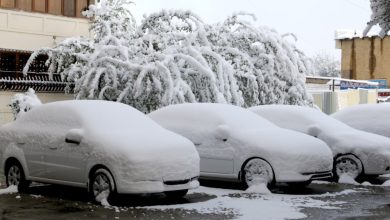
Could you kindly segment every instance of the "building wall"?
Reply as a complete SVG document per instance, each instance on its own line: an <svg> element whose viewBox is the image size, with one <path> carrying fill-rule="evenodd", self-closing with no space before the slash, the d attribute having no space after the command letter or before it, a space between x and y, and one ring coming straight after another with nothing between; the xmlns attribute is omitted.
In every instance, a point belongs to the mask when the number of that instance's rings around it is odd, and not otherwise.
<svg viewBox="0 0 390 220"><path fill-rule="evenodd" d="M11 98L18 92L0 91L0 125L4 124L13 120L13 115L9 106ZM44 103L45 103L62 100L69 100L73 99L73 95L69 94L59 93L36 93L36 94L40 100Z"/></svg>
<svg viewBox="0 0 390 220"><path fill-rule="evenodd" d="M0 9L0 48L19 50L29 50L27 51L35 50L42 47L52 47L63 40L68 37L74 37L81 36L90 37L88 20L80 18L71 18L38 13L34 13L19 11Z"/></svg>
<svg viewBox="0 0 390 220"><path fill-rule="evenodd" d="M347 78L360 80L375 79L383 79L390 80L390 37L386 37L382 39L378 37L373 37L369 38L361 38L345 39L339 40L339 44L342 50L342 61L341 70L343 78Z"/></svg>

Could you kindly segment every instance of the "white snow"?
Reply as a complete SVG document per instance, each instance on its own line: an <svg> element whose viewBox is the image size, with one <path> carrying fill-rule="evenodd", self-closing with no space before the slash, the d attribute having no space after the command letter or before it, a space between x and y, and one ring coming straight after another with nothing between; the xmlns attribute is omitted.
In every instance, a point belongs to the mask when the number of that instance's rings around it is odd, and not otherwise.
<svg viewBox="0 0 390 220"><path fill-rule="evenodd" d="M356 182L354 178L347 174L342 174L339 178L338 183L347 184L359 185L360 184Z"/></svg>
<svg viewBox="0 0 390 220"><path fill-rule="evenodd" d="M184 136L195 143L201 158L201 174L231 172L231 178L237 178L239 172L242 166L249 158L260 157L267 161L271 166L274 172L276 181L305 181L309 179L300 173L325 172L331 170L333 161L332 154L327 145L318 139L296 132L280 128L266 120L247 110L236 106L226 104L206 103L187 103L183 104L171 105L155 111L149 114L150 117L165 128ZM220 164L216 167L223 167L217 170L213 164ZM225 140L221 139L221 135L227 137ZM219 159L214 163L213 158ZM223 169L222 168L231 168L232 170Z"/></svg>
<svg viewBox="0 0 390 220"><path fill-rule="evenodd" d="M19 94L15 94L11 99L11 102L9 106L10 106L15 119L19 118L22 115L26 112L37 106L42 105L41 101L40 100L35 93L35 91L31 88L29 88L28 91L23 94L17 93Z"/></svg>
<svg viewBox="0 0 390 220"><path fill-rule="evenodd" d="M17 186L12 185L10 186L9 187L4 189L0 189L0 195L6 194L10 194L17 193L18 191L18 190Z"/></svg>
<svg viewBox="0 0 390 220"><path fill-rule="evenodd" d="M170 104L192 102L206 102L229 103L245 107L261 104L276 103L312 105L312 97L306 92L304 76L312 72L309 59L291 42L271 28L265 27L258 27L251 22L254 16L247 13L235 13L216 25L204 23L199 16L190 11L176 10L164 10L145 16L138 26L135 22L127 6L128 0L113 1L101 0L100 4L92 5L84 14L88 17L94 16L91 26L94 39L76 38L67 39L53 48L43 48L34 52L24 70L25 75L31 63L40 54L47 54L49 58L49 73L60 73L62 78L75 83L75 91L77 99L95 99L114 100L128 104L146 113Z"/></svg>
<svg viewBox="0 0 390 220"><path fill-rule="evenodd" d="M390 138L390 105L384 104L359 104L361 105L356 105L339 111L331 115L334 118L354 128L365 131L385 136Z"/></svg>
<svg viewBox="0 0 390 220"><path fill-rule="evenodd" d="M141 207L153 210L168 210L179 209L191 211L195 211L199 213L210 214L233 214L236 219L252 219L261 216L261 219L271 219L275 220L284 219L299 219L307 217L300 209L307 207L326 209L340 209L339 205L343 204L343 202L334 201L334 197L338 196L352 194L360 191L354 190L346 190L334 193L328 193L317 195L294 195L272 194L261 194L244 192L236 190L222 189L203 187L197 189L190 192L193 193L201 193L218 196L217 198L202 202L186 204L143 207Z"/></svg>
<svg viewBox="0 0 390 220"><path fill-rule="evenodd" d="M390 185L390 180L385 181L382 185L382 186L389 187Z"/></svg>
<svg viewBox="0 0 390 220"><path fill-rule="evenodd" d="M265 181L259 180L261 181L255 181L257 182L252 184L244 191L248 193L267 194L271 194L271 192L267 187L267 183L263 182Z"/></svg>
<svg viewBox="0 0 390 220"><path fill-rule="evenodd" d="M111 207L111 205L109 203L107 199L108 199L110 193L109 190L106 190L100 193L100 194L96 196L95 200L100 203L101 203L102 206L107 207Z"/></svg>
<svg viewBox="0 0 390 220"><path fill-rule="evenodd" d="M16 120L0 128L0 154L1 158L15 157L22 161L24 156L31 157L14 143L23 141L26 147L40 151L45 150L55 153L61 158L72 149L72 157L66 156L67 160L52 161L60 166L87 166L87 164L105 164L115 172L118 193L150 193L166 191L170 186L164 184L163 181L169 181L190 179L199 176L199 156L193 144L188 140L163 128L139 111L127 105L115 102L87 100L73 100L69 101L54 102L36 107L24 114ZM69 138L76 138L81 141L80 146L71 148L65 145L64 138L65 134ZM183 187L176 190L198 187L197 181L193 181L187 185L173 187ZM56 151L50 150L48 146L57 146L61 150ZM75 176L75 181L79 181L81 177ZM43 145L47 147L42 149Z"/></svg>
<svg viewBox="0 0 390 220"><path fill-rule="evenodd" d="M332 150L334 155L354 154L363 164L365 174L383 174L388 173L387 168L390 164L390 139L386 137L370 133L355 129L329 116L318 110L311 108L298 106L278 105L266 105L249 108L254 112L281 127L301 132L318 138L326 143Z"/></svg>

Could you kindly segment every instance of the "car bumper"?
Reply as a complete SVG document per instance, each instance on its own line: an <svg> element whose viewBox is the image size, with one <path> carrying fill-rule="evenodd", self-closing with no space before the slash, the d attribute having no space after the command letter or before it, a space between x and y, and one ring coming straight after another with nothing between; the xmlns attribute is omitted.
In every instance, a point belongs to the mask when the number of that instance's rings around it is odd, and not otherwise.
<svg viewBox="0 0 390 220"><path fill-rule="evenodd" d="M122 194L131 194L154 193L160 193L168 191L172 191L192 189L199 187L198 177L194 177L194 178L183 180L158 181L146 181L124 182L120 182L117 186L117 193Z"/></svg>
<svg viewBox="0 0 390 220"><path fill-rule="evenodd" d="M282 172L277 180L277 182L303 182L312 180L316 180L327 179L332 177L332 172L331 170L329 171L318 172L308 173L288 172Z"/></svg>

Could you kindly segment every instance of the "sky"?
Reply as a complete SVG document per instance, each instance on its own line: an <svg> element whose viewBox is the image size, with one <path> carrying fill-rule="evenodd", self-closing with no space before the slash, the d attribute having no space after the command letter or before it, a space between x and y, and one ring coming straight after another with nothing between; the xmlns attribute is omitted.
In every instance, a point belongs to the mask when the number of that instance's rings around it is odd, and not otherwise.
<svg viewBox="0 0 390 220"><path fill-rule="evenodd" d="M214 23L223 21L225 18L235 12L243 11L255 14L257 18L255 24L268 26L277 30L280 34L289 33L294 33L298 38L297 46L309 56L312 56L319 53L326 53L335 57L336 59L340 57L341 51L335 48L335 31L338 29L363 30L370 18L371 12L369 5L369 0L133 0L135 5L131 7L131 11L138 21L142 20L142 16L165 9L178 9L191 10L197 14L207 23Z"/></svg>

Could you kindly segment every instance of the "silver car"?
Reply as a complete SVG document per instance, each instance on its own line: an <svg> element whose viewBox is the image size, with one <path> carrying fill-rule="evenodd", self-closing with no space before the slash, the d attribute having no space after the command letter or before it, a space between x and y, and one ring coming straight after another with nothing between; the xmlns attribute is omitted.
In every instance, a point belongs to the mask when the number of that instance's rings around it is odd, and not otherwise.
<svg viewBox="0 0 390 220"><path fill-rule="evenodd" d="M296 185L307 185L313 180L331 177L332 163L332 153L325 143L317 139L301 133L283 129L247 110L236 106L222 104L200 103L185 104L173 105L160 109L149 114L150 117L164 127L189 139L194 143L200 155L201 161L200 165L201 177L205 179L218 179L242 182L246 185L252 185L258 180L264 180L270 185L277 183L290 183Z"/></svg>
<svg viewBox="0 0 390 220"><path fill-rule="evenodd" d="M383 136L378 135L358 130L351 127L325 114L319 110L307 107L284 105L266 105L249 108L254 112L260 116L267 119L281 127L301 132L316 137L328 144L333 153L334 159L334 174L336 178L346 175L358 180L375 177L379 175L390 173L390 139Z"/></svg>
<svg viewBox="0 0 390 220"><path fill-rule="evenodd" d="M95 197L104 192L129 194L134 193L154 193L165 192L168 196L179 197L184 196L188 190L198 186L199 166L199 156L193 144L188 140L161 127L142 113L126 105L118 103L105 101L62 101L39 106L26 113L15 121L0 127L0 172L4 172L7 185L18 185L20 189L27 187L31 181L87 188Z"/></svg>

